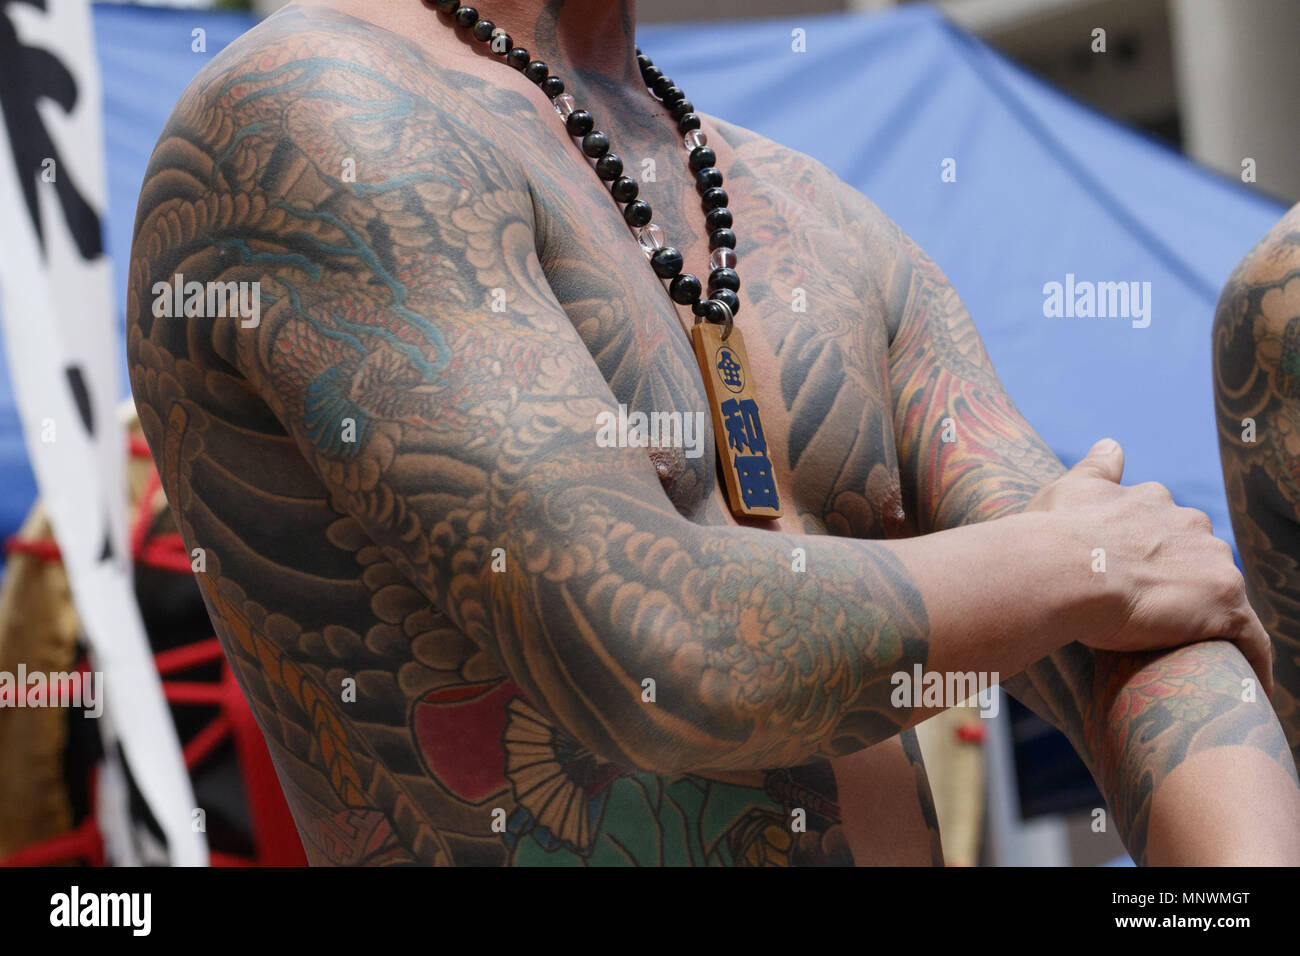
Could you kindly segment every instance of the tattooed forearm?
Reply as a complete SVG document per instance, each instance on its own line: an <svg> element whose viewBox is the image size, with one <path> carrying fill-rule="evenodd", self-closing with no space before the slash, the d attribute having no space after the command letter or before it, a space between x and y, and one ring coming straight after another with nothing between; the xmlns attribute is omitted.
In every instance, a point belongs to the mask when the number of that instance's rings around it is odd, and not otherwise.
<svg viewBox="0 0 1300 956"><path fill-rule="evenodd" d="M1275 690L1272 701L1282 722L1293 755L1300 764L1300 207L1295 207L1237 267L1222 292L1214 324L1214 380L1221 461L1235 536L1253 605L1273 639Z"/></svg>
<svg viewBox="0 0 1300 956"><path fill-rule="evenodd" d="M1152 798L1163 780L1190 756L1211 747L1248 746L1277 758L1286 752L1275 718L1267 704L1249 694L1251 671L1240 654L1228 644L1207 643L1151 655L1113 654L1072 643L1004 683L1005 687L1063 731L1084 759L1116 814L1120 832L1135 860L1144 861ZM1003 392L966 311L933 263L903 236L898 237L899 258L884 288L896 299L904 317L892 344L891 367L898 389L895 405L905 486L915 498L920 527L926 530L989 520L1021 511L1035 492L1064 473L1064 466L1028 425Z"/></svg>
<svg viewBox="0 0 1300 956"><path fill-rule="evenodd" d="M1151 806L1161 783L1191 756L1219 747L1248 747L1265 754L1295 776L1278 723L1266 699L1253 692L1257 681L1241 653L1227 643L1209 641L1158 654L1112 654L1071 645L1007 683L1008 689L1063 731L1082 755L1112 809L1121 836L1136 862L1145 863Z"/></svg>

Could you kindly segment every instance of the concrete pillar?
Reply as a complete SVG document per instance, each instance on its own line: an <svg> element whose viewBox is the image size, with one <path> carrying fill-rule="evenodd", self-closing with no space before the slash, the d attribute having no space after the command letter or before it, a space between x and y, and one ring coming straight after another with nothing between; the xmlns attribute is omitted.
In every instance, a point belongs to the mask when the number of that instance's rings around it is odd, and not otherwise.
<svg viewBox="0 0 1300 956"><path fill-rule="evenodd" d="M1197 160L1240 179L1243 160L1254 159L1258 187L1291 202L1300 199L1300 55L1300 4L1290 0L1172 0L1175 61L1186 152Z"/></svg>

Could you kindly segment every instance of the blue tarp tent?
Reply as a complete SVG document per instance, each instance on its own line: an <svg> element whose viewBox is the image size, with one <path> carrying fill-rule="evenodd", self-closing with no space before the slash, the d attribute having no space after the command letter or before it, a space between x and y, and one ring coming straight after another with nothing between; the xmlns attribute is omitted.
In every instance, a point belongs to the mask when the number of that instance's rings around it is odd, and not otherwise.
<svg viewBox="0 0 1300 956"><path fill-rule="evenodd" d="M689 93L697 106L813 155L880 204L940 263L966 301L1013 399L1058 454L1072 462L1102 435L1117 437L1128 451L1127 481L1162 480L1181 503L1208 511L1219 534L1230 539L1212 416L1209 331L1218 289L1237 260L1284 211L1278 204L1205 172L1161 146L1062 96L952 26L931 8L909 6L887 14L810 16L758 22L641 28L639 42ZM94 16L104 81L111 203L107 241L123 300L136 197L149 154L170 109L191 77L220 49L254 22L246 16L99 4ZM1070 274L1082 281L1151 282L1151 323L1142 329L1125 319L1045 318L1043 286ZM35 496L7 383L0 375L0 534L12 533ZM192 52L193 30L206 30L206 53ZM956 181L943 182L942 166L955 160Z"/></svg>

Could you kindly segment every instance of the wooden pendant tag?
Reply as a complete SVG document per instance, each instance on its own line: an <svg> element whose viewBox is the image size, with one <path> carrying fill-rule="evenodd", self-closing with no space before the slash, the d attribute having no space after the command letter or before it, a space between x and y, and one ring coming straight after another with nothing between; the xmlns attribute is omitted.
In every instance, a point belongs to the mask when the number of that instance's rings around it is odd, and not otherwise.
<svg viewBox="0 0 1300 956"><path fill-rule="evenodd" d="M722 325L698 321L692 328L692 341L710 405L716 443L731 511L737 517L782 517L779 498L742 335L734 326L724 342Z"/></svg>

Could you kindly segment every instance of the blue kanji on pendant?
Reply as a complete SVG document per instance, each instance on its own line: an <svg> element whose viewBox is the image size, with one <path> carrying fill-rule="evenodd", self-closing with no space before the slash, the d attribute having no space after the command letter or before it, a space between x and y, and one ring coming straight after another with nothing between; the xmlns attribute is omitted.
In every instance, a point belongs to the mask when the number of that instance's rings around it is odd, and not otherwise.
<svg viewBox="0 0 1300 956"><path fill-rule="evenodd" d="M715 366L722 382L729 391L739 392L744 388L743 367L736 357L732 350L724 346L717 350Z"/></svg>
<svg viewBox="0 0 1300 956"><path fill-rule="evenodd" d="M744 456L736 455L734 459L740 493L746 507L753 508L765 507L779 509L779 501L769 459L764 455Z"/></svg>
<svg viewBox="0 0 1300 956"><path fill-rule="evenodd" d="M746 452L750 454L736 454L733 459L741 495L745 506L751 508L767 507L778 510L779 502L771 465L767 455L767 446L756 402L751 399L731 399L721 404L729 446L739 453Z"/></svg>
<svg viewBox="0 0 1300 956"><path fill-rule="evenodd" d="M767 451L765 438L757 404L753 399L729 399L721 404L727 436L728 444L738 452L748 452L766 457Z"/></svg>

